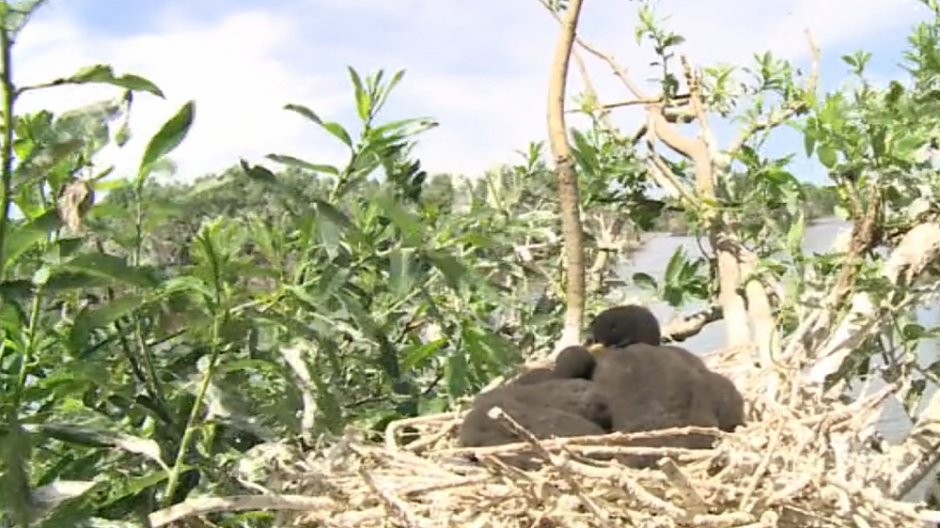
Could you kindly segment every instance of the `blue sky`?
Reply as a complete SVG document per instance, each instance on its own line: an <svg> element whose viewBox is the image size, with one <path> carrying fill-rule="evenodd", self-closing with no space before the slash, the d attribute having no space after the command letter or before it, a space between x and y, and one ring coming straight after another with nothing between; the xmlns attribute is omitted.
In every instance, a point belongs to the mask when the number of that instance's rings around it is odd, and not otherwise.
<svg viewBox="0 0 940 528"><path fill-rule="evenodd" d="M26 84L66 75L90 63L109 62L119 71L147 76L165 90L168 100L142 96L135 99L134 140L123 149L106 152L103 162L115 163L122 174L132 172L147 139L186 99L197 100L197 117L190 137L173 155L184 178L219 170L243 157L256 162L270 152L287 153L316 162L341 162L344 153L335 142L298 116L281 109L286 102L304 103L326 118L353 125L356 120L345 65L352 65L361 71L406 69L408 73L390 101L386 118L431 116L442 125L426 134L418 152L428 170L473 174L518 158L514 151L545 136L546 77L558 28L536 0L278 0L165 0L161 2L131 2L124 0L49 0L21 36L15 56L17 83ZM898 64L910 27L927 14L916 0L792 0L787 2L654 0L658 13L670 15L669 27L688 38L683 50L697 64L746 61L754 53L769 50L808 69L809 52L802 33L809 27L823 52L822 87L829 90L848 80L840 56L861 48L875 53L871 73L879 81L900 76ZM625 0L588 0L585 5L581 35L617 56L639 81L649 76L650 51L637 47L633 36L638 2ZM106 87L61 88L23 98L24 109L47 108L61 110L109 97L117 92ZM630 98L602 63L590 61L592 76L606 102ZM774 144L777 151L803 151L798 135L783 133ZM824 176L816 165L800 163L796 171L813 182ZM624 130L634 130L638 113L616 114ZM569 85L572 94L581 87L580 79L574 74Z"/></svg>

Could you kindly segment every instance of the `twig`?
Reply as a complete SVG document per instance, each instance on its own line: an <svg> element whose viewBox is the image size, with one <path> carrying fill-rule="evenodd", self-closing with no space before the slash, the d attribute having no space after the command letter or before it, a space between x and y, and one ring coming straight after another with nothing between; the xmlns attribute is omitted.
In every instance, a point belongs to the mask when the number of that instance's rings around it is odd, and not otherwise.
<svg viewBox="0 0 940 528"><path fill-rule="evenodd" d="M568 470L566 457L554 457L540 442L534 435L523 427L499 407L493 407L486 413L490 418L498 422L518 436L526 440L529 445L553 467L568 485L573 493L580 499L582 503L598 520L603 527L613 528L605 512L589 497L585 494L578 482Z"/></svg>
<svg viewBox="0 0 940 528"><path fill-rule="evenodd" d="M659 461L658 465L682 495L685 500L689 513L693 515L698 515L707 513L708 509L704 500L701 496L695 489L689 477L684 473L681 470L672 459L664 458Z"/></svg>
<svg viewBox="0 0 940 528"><path fill-rule="evenodd" d="M777 452L777 448L780 443L783 432L783 426L782 424L771 438L770 443L766 449L766 453L751 478L740 501L741 509L745 511L753 511L753 505L749 504L754 494L770 464Z"/></svg>
<svg viewBox="0 0 940 528"><path fill-rule="evenodd" d="M387 507L402 521L404 525L410 528L416 528L420 525L414 517L407 505L390 491L378 485L372 477L370 473L361 467L358 472L362 479L373 492L380 497Z"/></svg>

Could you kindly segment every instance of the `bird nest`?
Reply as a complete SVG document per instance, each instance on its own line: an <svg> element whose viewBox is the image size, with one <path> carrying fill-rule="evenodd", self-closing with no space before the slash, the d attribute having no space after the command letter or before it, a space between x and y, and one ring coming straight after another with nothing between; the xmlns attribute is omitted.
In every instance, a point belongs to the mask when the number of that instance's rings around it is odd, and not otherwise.
<svg viewBox="0 0 940 528"><path fill-rule="evenodd" d="M253 485L263 494L242 497L240 505L217 509L279 509L279 525L345 527L399 525L411 528L454 527L535 527L692 526L708 528L846 526L864 528L918 526L937 515L920 505L887 498L894 468L868 438L888 391L879 392L849 404L820 401L790 381L778 381L776 401L766 401L766 372L735 380L748 401L749 424L732 434L707 431L721 436L713 450L690 450L617 446L619 440L641 436L620 434L539 441L520 430L520 443L489 448L458 448L453 438L462 413L450 413L392 422L386 431L384 443L367 442L352 432L331 447L305 455L274 450L254 460L268 471L262 483ZM667 454L654 469L633 470L599 458L623 454ZM533 453L544 461L538 470L524 471L507 464L499 457L524 452ZM164 524L185 514L166 511L153 525ZM498 419L514 428L511 417L497 411ZM649 434L653 435L695 430L685 428ZM718 364L711 362L716 371L731 372ZM471 452L479 461L466 459Z"/></svg>

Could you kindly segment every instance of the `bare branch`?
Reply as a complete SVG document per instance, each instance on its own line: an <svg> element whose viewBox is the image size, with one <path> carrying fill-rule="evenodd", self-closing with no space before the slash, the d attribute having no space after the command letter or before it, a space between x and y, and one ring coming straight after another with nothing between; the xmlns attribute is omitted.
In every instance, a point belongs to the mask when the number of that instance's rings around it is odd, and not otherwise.
<svg viewBox="0 0 940 528"><path fill-rule="evenodd" d="M647 99L640 99L610 103L603 105L603 108L608 110L613 109L632 106L646 106L650 105L663 104L667 101L660 97L659 98ZM686 94L681 94L674 97L671 101L674 103L678 101L687 101L690 95Z"/></svg>
<svg viewBox="0 0 940 528"><path fill-rule="evenodd" d="M679 199L688 206L695 207L702 205L700 201L691 188L676 176L670 168L655 151L651 141L648 150L647 160L649 164L650 175L659 186L670 196Z"/></svg>
<svg viewBox="0 0 940 528"><path fill-rule="evenodd" d="M718 321L722 318L722 311L721 306L716 303L704 309L691 315L674 319L662 327L663 340L666 342L681 342L697 334L710 323Z"/></svg>
<svg viewBox="0 0 940 528"><path fill-rule="evenodd" d="M817 357L817 361L806 375L810 382L820 385L829 375L837 371L846 357L866 339L878 331L889 317L903 307L914 304L924 293L912 292L899 302L890 298L881 303L867 292L857 292L852 298L849 313L827 339ZM922 478L926 471L937 462L940 451L940 391L930 399L924 411L917 420L911 432L903 442L890 450L891 462L896 468L897 481L892 483L892 496L899 497L903 495ZM901 287L912 284L923 277L940 259L940 223L923 223L913 228L906 234L890 256L883 271L883 277L892 284ZM801 331L806 332L819 325L818 320L815 325L801 325ZM827 309L828 304L811 314L811 318L820 319L817 314ZM798 331L792 338L799 341L802 337Z"/></svg>
<svg viewBox="0 0 940 528"><path fill-rule="evenodd" d="M703 92L699 73L693 69L686 55L682 54L680 58L690 95L689 104L691 113L699 124L701 133L700 140L704 145L705 150L711 153L716 152L716 142L706 111ZM714 171L710 170L709 173L714 179ZM710 182L712 189L714 186L714 180ZM699 182L700 189L704 182Z"/></svg>

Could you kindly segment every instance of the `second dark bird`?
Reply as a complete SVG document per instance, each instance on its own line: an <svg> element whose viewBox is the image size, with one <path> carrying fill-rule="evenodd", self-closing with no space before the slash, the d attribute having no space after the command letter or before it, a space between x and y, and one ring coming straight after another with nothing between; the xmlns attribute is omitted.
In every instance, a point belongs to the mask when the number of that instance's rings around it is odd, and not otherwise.
<svg viewBox="0 0 940 528"><path fill-rule="evenodd" d="M635 432L686 426L717 427L728 432L745 422L743 399L732 382L723 376L710 370L699 357L680 347L660 345L661 331L658 319L647 309L636 304L607 309L592 321L590 342L597 348L593 391L600 393L609 405L613 430L621 432ZM709 448L715 440L711 435L689 434L633 440L629 445L654 447ZM658 457L629 457L623 461L633 466L647 467Z"/></svg>
<svg viewBox="0 0 940 528"><path fill-rule="evenodd" d="M499 406L537 438L566 437L605 434L611 425L610 413L604 396L590 389L594 386L590 379L594 373L595 359L586 348L574 346L560 352L552 369L533 369L507 384L478 395L475 399L472 408L462 422L458 432L459 445L470 447L492 446L522 441L486 414L492 407Z"/></svg>

